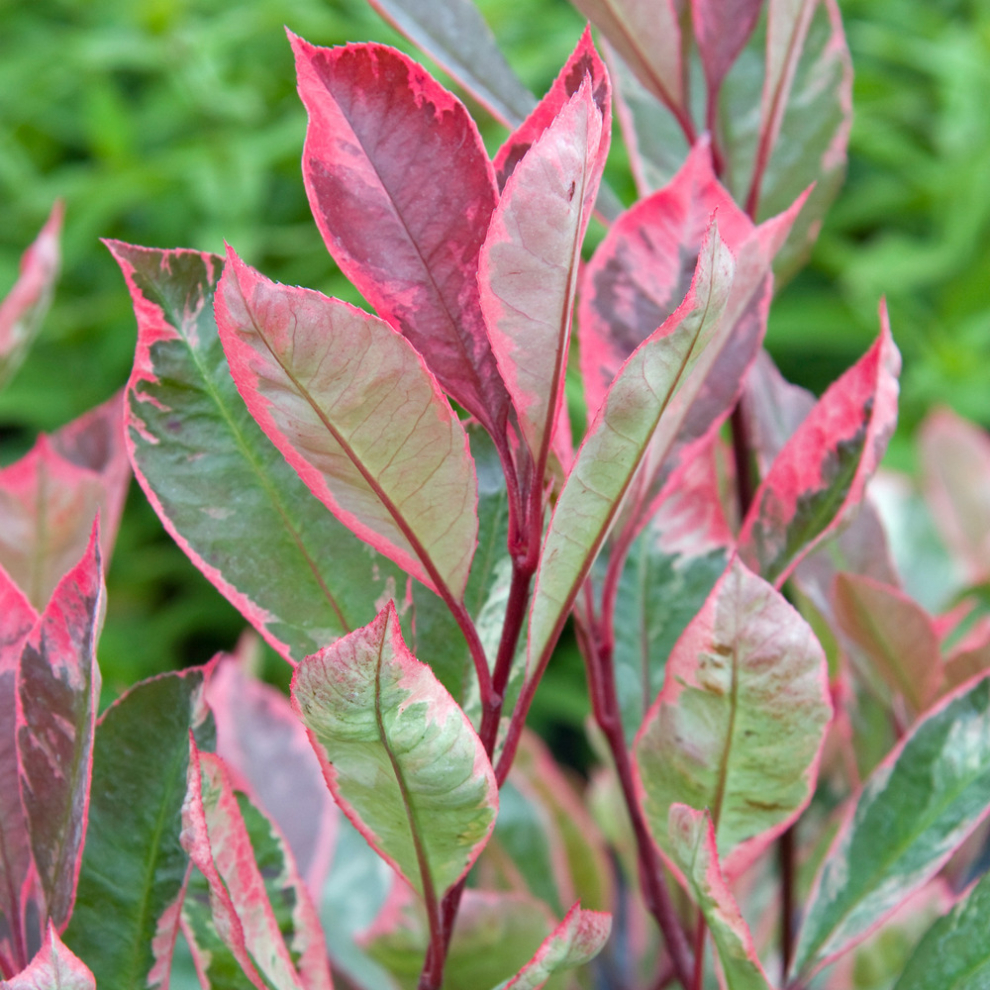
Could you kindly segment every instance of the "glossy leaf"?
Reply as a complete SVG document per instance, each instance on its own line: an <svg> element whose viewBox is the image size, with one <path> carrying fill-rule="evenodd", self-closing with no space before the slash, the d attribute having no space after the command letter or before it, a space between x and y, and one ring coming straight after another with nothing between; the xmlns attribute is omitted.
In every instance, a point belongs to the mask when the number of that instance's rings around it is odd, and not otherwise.
<svg viewBox="0 0 990 990"><path fill-rule="evenodd" d="M314 898L318 897L332 857L338 814L324 783L321 770L304 729L291 708L287 696L249 674L237 656L223 655L210 676L205 694L216 721L217 753L224 761L238 789L244 791L272 819L286 839L294 859Z"/></svg>
<svg viewBox="0 0 990 990"><path fill-rule="evenodd" d="M95 654L105 610L102 560L98 544L98 525L94 524L88 547L79 563L61 579L47 607L24 645L18 679L18 722L17 743L21 763L20 788L32 844L33 858L44 894L48 917L59 931L66 927L74 903L88 818L94 735L101 681Z"/></svg>
<svg viewBox="0 0 990 990"><path fill-rule="evenodd" d="M76 563L85 551L96 515L100 515L101 553L109 561L131 476L123 436L123 397L118 395L52 434L40 436L31 451L18 461L0 471L0 563L24 591L36 609L43 608L63 575Z"/></svg>
<svg viewBox="0 0 990 990"><path fill-rule="evenodd" d="M894 986L894 990L979 990L987 985L990 974L990 945L985 937L990 923L990 875L985 875L974 889L946 915L935 922L924 936Z"/></svg>
<svg viewBox="0 0 990 990"><path fill-rule="evenodd" d="M18 280L7 295L0 302L0 388L7 384L19 368L40 327L50 305L59 271L61 254L59 242L64 211L62 203L58 201L54 205L48 218L35 240L22 256Z"/></svg>
<svg viewBox="0 0 990 990"><path fill-rule="evenodd" d="M552 433L564 396L563 388L581 247L595 200L608 143L601 112L595 104L588 77L515 166L494 213L481 256L481 301L497 363L519 416L522 431L540 476L548 455Z"/></svg>
<svg viewBox="0 0 990 990"><path fill-rule="evenodd" d="M681 55L681 33L675 0L661 0L657 4L644 0L575 0L575 6L591 20L630 66L640 81L655 98L674 111L682 111L684 103L684 88Z"/></svg>
<svg viewBox="0 0 990 990"><path fill-rule="evenodd" d="M183 810L182 843L208 883L211 918L203 912L203 905L188 898L184 913L194 955L209 977L211 967L230 965L224 954L210 951L219 938L253 985L261 988L330 990L331 984L319 921L283 838L243 794L237 792L221 759L213 755L201 753L190 743L190 788Z"/></svg>
<svg viewBox="0 0 990 990"><path fill-rule="evenodd" d="M896 422L900 356L890 334L885 308L881 308L882 334L864 357L829 388L779 454L755 495L739 536L739 552L744 562L779 587L802 557L829 532L837 527L862 499L867 481L874 474Z"/></svg>
<svg viewBox="0 0 990 990"><path fill-rule="evenodd" d="M230 252L226 270L217 291L216 311L220 334L235 382L251 413L314 494L358 535L445 598L462 599L477 536L477 484L464 430L414 348L387 324L343 302L309 290L273 284Z"/></svg>
<svg viewBox="0 0 990 990"><path fill-rule="evenodd" d="M896 589L867 578L849 574L839 574L836 580L835 591L836 612L843 631L869 658L888 685L905 699L914 713L921 713L935 697L943 677L938 638L931 618L913 599Z"/></svg>
<svg viewBox="0 0 990 990"><path fill-rule="evenodd" d="M65 938L68 944L84 955L100 984L126 990L167 987L189 861L180 843L181 813L187 789L190 731L202 748L213 749L214 725L203 700L204 669L193 668L181 673L167 673L134 686L103 713L96 728L89 824L75 907Z"/></svg>
<svg viewBox="0 0 990 990"><path fill-rule="evenodd" d="M434 0L426 5L414 0L370 0L373 7L399 31L440 65L498 119L507 127L518 126L531 111L536 100L507 63L490 29L472 0Z"/></svg>
<svg viewBox="0 0 990 990"><path fill-rule="evenodd" d="M0 851L0 953L12 970L27 967L29 960L28 938L37 939L41 932L34 930L29 933L26 912L29 898L34 901L28 882L33 871L30 837L19 786L20 762L17 746L17 681L23 647L38 620L38 615L18 587L0 567ZM14 973L0 971L0 977Z"/></svg>
<svg viewBox="0 0 990 990"><path fill-rule="evenodd" d="M540 990L551 976L560 971L589 962L601 951L611 932L612 919L610 915L581 909L579 904L575 904L560 923L541 945L534 956L515 977L499 986L499 990Z"/></svg>
<svg viewBox="0 0 990 990"><path fill-rule="evenodd" d="M990 579L990 441L984 431L945 408L929 414L920 432L919 447L926 493L934 511L934 518L941 534L964 568L968 581L978 583Z"/></svg>
<svg viewBox="0 0 990 990"><path fill-rule="evenodd" d="M634 747L640 799L651 831L660 848L669 854L667 823L675 802L710 811L726 871L734 876L794 820L809 801L814 788L821 749L832 712L824 653L810 628L780 594L734 559L699 613L680 638L667 664L664 688L644 720Z"/></svg>
<svg viewBox="0 0 990 990"><path fill-rule="evenodd" d="M443 894L466 873L490 835L497 811L497 790L493 771L479 739L466 717L425 664L420 663L404 645L394 607L390 602L374 622L319 652L299 666L293 679L292 702L307 728L336 802L374 848L426 898L428 910L434 910Z"/></svg>
<svg viewBox="0 0 990 990"><path fill-rule="evenodd" d="M934 874L990 810L990 679L985 677L960 689L928 713L870 777L823 864L807 907L792 966L792 973L807 973L855 944Z"/></svg>
<svg viewBox="0 0 990 990"><path fill-rule="evenodd" d="M82 961L62 943L53 925L49 924L43 943L28 967L10 980L3 983L4 990L96 990L96 983L93 975Z"/></svg>
<svg viewBox="0 0 990 990"><path fill-rule="evenodd" d="M624 213L611 227L583 272L578 324L582 373L589 411L597 410L623 362L676 310L690 287L701 246L713 214L717 211L718 233L730 251L735 252L755 228L714 176L708 142L698 142L671 182L658 192L640 201Z"/></svg>
<svg viewBox="0 0 990 990"><path fill-rule="evenodd" d="M493 160L499 190L503 190L509 177L517 165L551 125L558 115L577 93L585 79L589 79L594 103L600 112L603 121L601 139L598 144L597 165L599 170L603 167L609 146L611 115L610 101L611 89L606 69L595 48L591 36L590 27L586 27L575 49L545 95L500 147Z"/></svg>
<svg viewBox="0 0 990 990"><path fill-rule="evenodd" d="M545 540L530 612L528 663L530 669L555 641L580 586L604 540L622 498L643 459L663 414L680 388L695 393L728 332L723 317L733 284L735 266L714 225L701 252L693 284L681 306L630 357L614 382L587 435L559 498Z"/></svg>
<svg viewBox="0 0 990 990"><path fill-rule="evenodd" d="M706 81L708 102L717 104L718 95L724 78L746 44L754 29L763 4L763 0L696 0L691 6L692 23Z"/></svg>
<svg viewBox="0 0 990 990"><path fill-rule="evenodd" d="M716 946L728 990L769 990L770 985L756 952L752 937L723 875L716 846L715 828L708 810L700 811L682 804L675 804L670 808L667 845L674 863L685 878L692 895L702 912Z"/></svg>
<svg viewBox="0 0 990 990"><path fill-rule="evenodd" d="M555 924L544 906L528 896L508 893L497 893L468 889L464 894L445 964L443 990L480 990L493 987L515 972L528 961ZM400 902L382 915L365 937L368 952L394 976L402 990L415 990L429 939L428 931L421 914L413 904Z"/></svg>
<svg viewBox="0 0 990 990"><path fill-rule="evenodd" d="M310 117L303 157L303 174L312 211L329 251L345 274L383 318L408 338L446 391L477 418L497 440L503 435L510 403L488 341L478 299L477 275L479 254L497 198L493 171L477 129L463 105L406 56L382 45L353 45L332 49L318 48L290 35L296 57L299 91Z"/></svg>
<svg viewBox="0 0 990 990"><path fill-rule="evenodd" d="M709 444L674 473L664 490L659 508L630 549L622 572L615 604L613 653L617 692L626 738L630 746L646 714L663 685L666 661L684 630L701 609L727 565L734 541L720 502L713 445Z"/></svg>
<svg viewBox="0 0 990 990"><path fill-rule="evenodd" d="M281 655L295 662L373 617L375 600L385 593L395 594L403 575L390 561L373 553L317 501L249 414L230 376L213 316L213 296L223 263L217 256L188 251L161 251L111 242L109 246L124 274L134 304L139 334L134 368L127 389L127 445L137 478L169 533L203 573ZM278 570L281 580L269 581L269 569Z"/></svg>

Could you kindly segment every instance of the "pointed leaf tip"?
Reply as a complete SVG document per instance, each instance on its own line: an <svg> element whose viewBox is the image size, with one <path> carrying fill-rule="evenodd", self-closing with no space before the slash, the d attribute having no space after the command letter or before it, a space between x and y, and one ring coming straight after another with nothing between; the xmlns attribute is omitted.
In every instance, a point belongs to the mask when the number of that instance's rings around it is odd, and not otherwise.
<svg viewBox="0 0 990 990"><path fill-rule="evenodd" d="M497 813L498 795L494 773L480 740L468 719L425 664L416 659L404 644L395 607L390 602L374 621L305 660L295 671L292 684L293 705L307 728L328 784L341 808L375 849L434 905L466 873L490 837Z"/></svg>

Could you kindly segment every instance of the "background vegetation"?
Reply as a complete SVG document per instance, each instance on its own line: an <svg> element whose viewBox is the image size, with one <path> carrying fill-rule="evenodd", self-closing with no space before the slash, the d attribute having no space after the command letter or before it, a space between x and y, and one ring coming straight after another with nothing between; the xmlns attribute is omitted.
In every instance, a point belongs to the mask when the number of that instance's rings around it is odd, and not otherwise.
<svg viewBox="0 0 990 990"><path fill-rule="evenodd" d="M136 328L123 280L98 238L113 237L140 244L221 251L225 238L268 276L354 299L354 292L336 272L309 215L298 167L306 122L282 25L321 45L375 39L407 47L362 0L0 0L0 296L15 281L17 261L58 196L67 201L63 276L44 330L25 366L0 399L0 458L5 464L27 450L39 430L51 430L108 397L127 380ZM901 427L889 458L896 466L911 468L910 436L927 409L941 402L990 427L990 112L990 0L841 0L855 69L855 115L847 185L827 220L809 267L781 292L772 315L768 343L787 377L820 391L861 354L876 333L876 301L887 293L894 332L905 358ZM100 652L108 694L154 671L207 660L215 650L233 646L243 622L172 545L137 487L133 487L109 577L109 613ZM514 68L535 92L542 93L573 46L583 22L566 0L484 0L480 5ZM581 675L565 652L542 693L541 721L574 725L583 712ZM633 193L616 147L608 179L628 203ZM505 134L478 110L486 139L493 151ZM275 661L272 674L286 676L286 666Z"/></svg>

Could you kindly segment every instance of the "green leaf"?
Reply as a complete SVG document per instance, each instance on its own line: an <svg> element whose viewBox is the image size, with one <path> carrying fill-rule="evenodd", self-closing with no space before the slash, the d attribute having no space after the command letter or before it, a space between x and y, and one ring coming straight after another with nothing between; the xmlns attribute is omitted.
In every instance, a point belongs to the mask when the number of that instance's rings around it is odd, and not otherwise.
<svg viewBox="0 0 990 990"><path fill-rule="evenodd" d="M986 814L990 801L990 679L985 678L949 697L923 719L871 776L823 865L806 912L792 964L792 973L807 973L852 946L935 873Z"/></svg>
<svg viewBox="0 0 990 990"><path fill-rule="evenodd" d="M742 916L723 875L716 847L715 829L708 811L699 811L682 804L674 804L670 809L667 843L673 862L682 873L695 900L703 914L716 946L729 990L769 990L770 986L756 953L751 934Z"/></svg>
<svg viewBox="0 0 990 990"><path fill-rule="evenodd" d="M370 0L371 4L382 16L441 66L507 127L519 126L536 104L536 100L506 62L487 24L472 0L432 0L428 4L417 0Z"/></svg>
<svg viewBox="0 0 990 990"><path fill-rule="evenodd" d="M425 664L417 660L403 643L394 606L390 603L374 622L306 659L295 671L292 688L293 702L307 729L337 803L374 848L425 898L429 912L437 911L443 894L465 874L487 841L495 822L498 800L494 774L479 737L457 705Z"/></svg>
<svg viewBox="0 0 990 990"><path fill-rule="evenodd" d="M103 713L96 730L89 824L75 908L64 940L85 958L100 985L126 990L167 986L171 956L189 859L180 843L181 811L187 788L190 730L202 748L213 748L214 725L203 701L203 668L194 668L181 673L170 673L137 684Z"/></svg>
<svg viewBox="0 0 990 990"><path fill-rule="evenodd" d="M990 983L990 942L987 938L987 932L990 927L990 874L986 874L965 899L961 901L945 916L937 920L923 937L893 990L984 990Z"/></svg>
<svg viewBox="0 0 990 990"><path fill-rule="evenodd" d="M645 815L656 842L667 853L671 809L675 802L710 811L726 871L734 876L798 815L812 795L820 752L831 713L825 656L810 628L782 596L735 559L676 645L667 665L665 687L644 721L634 747Z"/></svg>

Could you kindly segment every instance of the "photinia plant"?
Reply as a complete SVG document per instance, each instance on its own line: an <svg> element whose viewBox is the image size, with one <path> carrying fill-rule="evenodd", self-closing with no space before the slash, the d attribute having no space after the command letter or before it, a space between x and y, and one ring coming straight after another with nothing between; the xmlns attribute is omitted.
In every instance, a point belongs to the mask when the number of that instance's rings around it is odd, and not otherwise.
<svg viewBox="0 0 990 990"><path fill-rule="evenodd" d="M773 293L806 253L843 171L850 112L850 64L835 3L579 0L600 33L604 60L587 29L547 94L536 102L513 76L469 3L374 2L512 130L492 159L464 105L408 56L376 43L323 49L290 34L308 120L302 177L327 250L375 312L267 278L239 257L109 243L134 301L139 341L122 417L117 399L49 438L0 476L4 713L0 969L9 986L209 987L495 990L667 987L980 986L990 963L983 858L990 791L990 615L977 591L990 572L990 448L986 436L943 410L920 435L926 495L958 572L934 603L915 600L916 573L890 552L887 536L922 497L877 471L896 420L900 361L882 304L877 342L818 399L784 381L762 348ZM96 718L101 577L127 480L121 442L143 489L179 546L293 669L290 699L255 679L251 638L233 655L137 684ZM598 767L580 788L524 723L566 624L571 621L585 662ZM624 210L602 181L616 112L642 198ZM31 324L47 275L31 261L1 325ZM565 399L568 380L582 383L590 425L575 438ZM586 262L582 243L594 212L608 231Z"/></svg>

